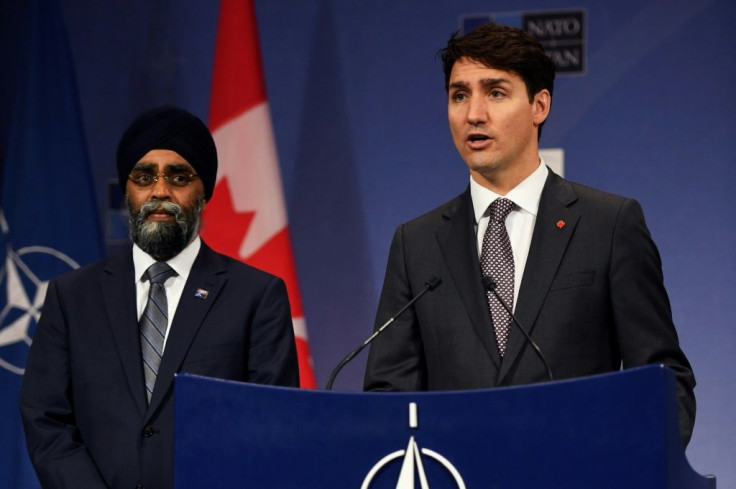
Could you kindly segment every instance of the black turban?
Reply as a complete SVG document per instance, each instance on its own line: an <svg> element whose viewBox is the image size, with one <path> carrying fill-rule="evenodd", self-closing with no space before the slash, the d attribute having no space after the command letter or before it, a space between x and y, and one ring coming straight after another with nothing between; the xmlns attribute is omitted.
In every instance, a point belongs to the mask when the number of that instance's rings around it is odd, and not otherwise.
<svg viewBox="0 0 736 489"><path fill-rule="evenodd" d="M206 202L211 198L216 179L218 163L214 141L207 127L199 118L184 110L173 106L162 106L147 111L139 115L124 132L117 149L117 166L119 183L124 194L125 193L128 176L135 165L145 154L154 149L172 150L182 156L195 170L202 180Z"/></svg>

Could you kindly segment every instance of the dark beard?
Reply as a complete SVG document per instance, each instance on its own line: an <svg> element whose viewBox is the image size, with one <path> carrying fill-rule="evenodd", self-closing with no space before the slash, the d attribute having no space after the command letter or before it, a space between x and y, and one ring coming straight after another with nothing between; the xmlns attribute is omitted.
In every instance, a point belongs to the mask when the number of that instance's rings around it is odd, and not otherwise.
<svg viewBox="0 0 736 489"><path fill-rule="evenodd" d="M129 216L129 227L131 240L148 254L158 261L167 261L180 253L191 241L199 231L201 214L203 207L203 197L199 196L194 204L189 208L167 201L157 200L145 202L136 212L130 199L126 198ZM155 222L145 220L148 216L159 208L163 208L168 213L175 217L175 221Z"/></svg>

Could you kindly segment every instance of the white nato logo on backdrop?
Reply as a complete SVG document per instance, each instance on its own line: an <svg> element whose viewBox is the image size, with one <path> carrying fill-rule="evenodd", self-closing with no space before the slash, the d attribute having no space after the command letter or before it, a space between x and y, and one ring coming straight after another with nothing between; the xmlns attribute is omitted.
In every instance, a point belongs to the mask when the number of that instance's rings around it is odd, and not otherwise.
<svg viewBox="0 0 736 489"><path fill-rule="evenodd" d="M563 10L526 11L461 14L459 18L460 30L466 33L481 25L488 23L500 24L518 28L526 31L540 43L551 60L555 63L557 75L582 75L586 74L587 54L586 9L566 9Z"/></svg>
<svg viewBox="0 0 736 489"><path fill-rule="evenodd" d="M72 270L80 267L75 261L60 251L44 246L26 246L14 251L8 239L10 229L0 208L0 226L6 246L5 253L0 271L0 367L21 376L25 369L25 360L28 348L32 342L32 334L38 321L48 285L49 277L43 277L34 265L40 257L45 262L55 262L56 268ZM18 354L18 349L23 349L22 354Z"/></svg>
<svg viewBox="0 0 736 489"><path fill-rule="evenodd" d="M391 464L401 462L401 470L395 488L399 489L431 489L430 482L427 477L424 469L425 463L437 463L450 474L458 489L465 489L466 487L462 477L459 472L449 460L435 451L425 448L420 448L414 436L411 436L406 449L396 451L385 456L374 465L366 476L360 489L370 489L373 479L380 470ZM418 428L417 407L415 403L409 403L409 422L410 428ZM418 488L415 481L419 480Z"/></svg>

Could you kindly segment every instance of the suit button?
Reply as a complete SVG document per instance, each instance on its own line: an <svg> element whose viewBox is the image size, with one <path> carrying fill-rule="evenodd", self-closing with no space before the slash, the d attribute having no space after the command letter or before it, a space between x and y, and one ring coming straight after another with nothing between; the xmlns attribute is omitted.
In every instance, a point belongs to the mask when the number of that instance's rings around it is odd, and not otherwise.
<svg viewBox="0 0 736 489"><path fill-rule="evenodd" d="M149 425L149 426L144 427L144 428L142 432L143 436L147 438L153 436L154 432L153 427ZM142 489L143 486L141 484L140 488Z"/></svg>

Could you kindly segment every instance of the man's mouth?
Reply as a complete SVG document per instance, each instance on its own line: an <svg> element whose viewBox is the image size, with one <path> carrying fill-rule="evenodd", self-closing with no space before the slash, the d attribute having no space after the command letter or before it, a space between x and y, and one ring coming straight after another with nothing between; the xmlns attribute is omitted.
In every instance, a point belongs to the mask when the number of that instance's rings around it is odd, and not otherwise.
<svg viewBox="0 0 736 489"><path fill-rule="evenodd" d="M477 133L473 133L468 135L466 140L468 144L468 146L474 149L480 149L486 147L492 139L491 137L485 134Z"/></svg>
<svg viewBox="0 0 736 489"><path fill-rule="evenodd" d="M164 209L163 207L159 207L145 214L145 218L151 220L169 220L174 218L174 214Z"/></svg>

